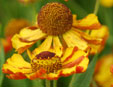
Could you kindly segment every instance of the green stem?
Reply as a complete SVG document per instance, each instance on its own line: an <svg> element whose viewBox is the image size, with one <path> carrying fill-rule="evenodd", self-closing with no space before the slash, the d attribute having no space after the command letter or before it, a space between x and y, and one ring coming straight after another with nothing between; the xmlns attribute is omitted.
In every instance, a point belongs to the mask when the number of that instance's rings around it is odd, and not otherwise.
<svg viewBox="0 0 113 87"><path fill-rule="evenodd" d="M72 86L75 80L74 79L76 75L75 73L72 77L71 81L69 85L69 87L73 87Z"/></svg>
<svg viewBox="0 0 113 87"><path fill-rule="evenodd" d="M46 80L46 87L50 87L50 80Z"/></svg>
<svg viewBox="0 0 113 87"><path fill-rule="evenodd" d="M57 80L53 80L53 87L57 87Z"/></svg>
<svg viewBox="0 0 113 87"><path fill-rule="evenodd" d="M95 16L98 12L100 0L96 0L96 2L94 10L94 11Z"/></svg>

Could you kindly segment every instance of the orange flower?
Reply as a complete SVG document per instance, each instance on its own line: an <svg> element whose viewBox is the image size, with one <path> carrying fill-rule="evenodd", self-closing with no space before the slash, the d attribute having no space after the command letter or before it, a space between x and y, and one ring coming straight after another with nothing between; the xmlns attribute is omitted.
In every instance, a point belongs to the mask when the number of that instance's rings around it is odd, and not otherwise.
<svg viewBox="0 0 113 87"><path fill-rule="evenodd" d="M27 20L23 19L11 19L8 23L5 29L5 36L7 37L11 37L15 34L19 33L22 28L27 27L29 26L29 22Z"/></svg>
<svg viewBox="0 0 113 87"><path fill-rule="evenodd" d="M13 19L9 21L5 29L5 37L7 38L2 38L0 39L4 47L5 53L6 53L11 50L12 50L12 44L11 39L14 34L19 33L19 31L23 28L28 26L29 25L28 21L27 21L23 19Z"/></svg>
<svg viewBox="0 0 113 87"><path fill-rule="evenodd" d="M35 49L32 53L28 50L27 51L31 62L26 62L20 54L13 54L13 56L7 60L7 61L3 66L2 72L3 71L5 73L10 74L6 76L11 79L23 79L27 78L32 80L35 79L39 78L41 79L56 80L61 76L68 76L75 73L81 73L86 71L88 65L89 59L87 57L87 53L86 53L81 50L80 50L76 47L72 48L67 48L63 55L59 56L55 53L53 49L51 49L47 51L40 51L39 49ZM44 49L41 45L40 48Z"/></svg>
<svg viewBox="0 0 113 87"><path fill-rule="evenodd" d="M49 3L44 6L43 6L38 15L38 25L37 25L33 27L28 27L21 30L19 34L14 35L13 39L12 37L12 42L13 46L19 54L23 52L30 47L39 40L46 40L46 38L52 36L51 44L50 44L52 48L56 50L56 51L60 51L61 54L62 52L62 48L70 47L74 47L76 46L80 49L84 51L87 51L90 47L93 51L94 48L94 52L91 53L95 53L98 52L99 47L96 48L95 46L99 45L100 46L102 45L104 47L102 44L103 44L103 37L104 39L106 35L103 35L107 33L103 32L104 29L103 28L99 22L97 16L94 14L90 14L84 18L80 20L78 20L76 19L76 15L72 15L70 10L64 5L60 3ZM98 29L100 32L102 29L102 35L100 36L93 35L95 34L93 33L97 33ZM92 31L91 35L83 31L86 30L92 30ZM56 43L58 39L59 43L56 44ZM107 30L105 28L106 32ZM53 37L56 36L56 38ZM47 41L46 43L48 43ZM96 31L93 31L94 30ZM55 44L57 45L54 45Z"/></svg>
<svg viewBox="0 0 113 87"><path fill-rule="evenodd" d="M113 54L109 54L101 58L98 62L96 66L96 72L94 76L95 80L98 84L99 86L104 87L112 87L113 81L113 75L110 71L111 64L112 66L113 64Z"/></svg>
<svg viewBox="0 0 113 87"><path fill-rule="evenodd" d="M5 39L1 38L0 41L2 42L4 49L5 53L6 53L12 49L11 38L12 37L9 37Z"/></svg>

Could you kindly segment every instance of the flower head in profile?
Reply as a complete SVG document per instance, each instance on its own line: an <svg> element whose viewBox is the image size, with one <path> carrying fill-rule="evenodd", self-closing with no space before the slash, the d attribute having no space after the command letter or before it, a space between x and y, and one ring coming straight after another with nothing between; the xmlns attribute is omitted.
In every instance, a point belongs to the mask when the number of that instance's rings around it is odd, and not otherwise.
<svg viewBox="0 0 113 87"><path fill-rule="evenodd" d="M105 87L112 87L113 81L113 75L110 71L110 68L113 64L113 54L109 54L104 56L100 59L99 60L96 65L96 69L95 73L94 78L98 85L98 86ZM112 69L111 70L112 72Z"/></svg>
<svg viewBox="0 0 113 87"><path fill-rule="evenodd" d="M76 47L72 48L67 48L64 53L61 57L57 56L52 49L47 51L34 50L32 53L28 50L27 50L30 60L30 62L25 61L23 57L19 54L13 54L13 56L7 60L7 61L3 66L2 70L3 72L8 74L7 77L11 79L23 79L27 78L33 80L39 78L41 79L56 80L60 77L63 76L68 76L75 73L81 73L86 71L88 64L89 60L87 56L88 54L80 50ZM41 45L40 48L44 49Z"/></svg>
<svg viewBox="0 0 113 87"><path fill-rule="evenodd" d="M72 15L72 14L69 8L68 8L63 4L55 2L51 2L53 3L49 3L42 7L38 15L37 20L37 25L35 26L29 27L22 29L20 33L15 35L14 36L12 39L12 44L14 48L19 52L17 53L21 53L23 52L30 47L39 40L41 40L45 41L50 37L49 41L45 42L46 43L45 48L47 48L46 46L51 45L51 48L55 49L57 55L62 55L62 50L68 47L73 47L77 46L80 49L84 51L86 51L90 48L94 51L91 53L97 53L99 48L94 46L102 46L104 37L105 39L106 33L104 32L109 30L105 29L102 28L104 27L99 23L97 16L93 14L90 14L84 18L80 20L78 20L76 19L76 15ZM94 31L90 34L86 34L88 33L84 32L86 30L91 30ZM103 32L101 36L97 36L98 30ZM42 50L45 51L48 49L46 49ZM39 49L41 50L43 49Z"/></svg>

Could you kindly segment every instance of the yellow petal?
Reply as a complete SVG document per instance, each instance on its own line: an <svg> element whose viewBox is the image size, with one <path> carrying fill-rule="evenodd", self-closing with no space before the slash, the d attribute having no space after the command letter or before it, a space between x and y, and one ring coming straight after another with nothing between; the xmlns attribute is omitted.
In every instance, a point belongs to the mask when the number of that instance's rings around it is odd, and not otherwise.
<svg viewBox="0 0 113 87"><path fill-rule="evenodd" d="M52 39L53 37L52 36L48 36L40 46L33 51L33 54L34 56L42 52L42 51L46 51L50 50L52 43Z"/></svg>
<svg viewBox="0 0 113 87"><path fill-rule="evenodd" d="M96 30L92 30L91 35L92 36L96 38L101 38L103 40L101 42L103 43L96 45L93 44L90 44L91 48L91 49L90 53L93 54L101 52L103 49L107 39L108 39L109 33L108 28L106 26L102 26L100 29Z"/></svg>
<svg viewBox="0 0 113 87"><path fill-rule="evenodd" d="M12 46L20 53L24 52L24 51L32 45L34 44L34 42L26 43L28 42L23 42L19 39L19 35L17 34L13 36L12 41Z"/></svg>
<svg viewBox="0 0 113 87"><path fill-rule="evenodd" d="M106 7L112 7L113 5L113 0L101 0L101 4Z"/></svg>
<svg viewBox="0 0 113 87"><path fill-rule="evenodd" d="M78 49L76 47L75 48L73 48L73 51L72 48L69 48L66 50L67 52L64 53L63 57L61 58L61 61L63 62L63 65L69 64L68 63L71 63L74 62L74 61L78 63L78 61L81 62L84 57L86 57L88 54L83 51ZM71 52L70 56L69 54ZM69 52L68 54L66 53ZM80 61L79 61L80 58ZM67 56L67 55L69 55ZM83 58L82 58L83 57ZM82 58L82 59L81 58Z"/></svg>
<svg viewBox="0 0 113 87"><path fill-rule="evenodd" d="M31 71L31 67L30 63L26 62L21 55L17 54L13 54L13 56L7 60L7 61L3 66L3 72L5 73L9 73L10 75L10 72L15 73L30 73Z"/></svg>
<svg viewBox="0 0 113 87"><path fill-rule="evenodd" d="M100 86L105 87L113 87L111 86L113 83L113 74L110 72L110 68L113 63L113 54L110 54L106 55L101 58L100 59L97 63L99 65L97 67L97 71L94 76L95 80Z"/></svg>
<svg viewBox="0 0 113 87"><path fill-rule="evenodd" d="M21 30L19 34L14 35L12 39L12 44L15 49L20 53L24 52L26 49L33 45L36 41L41 39L45 37L47 35L45 33L41 33L43 32L39 29L36 28L38 27L27 27L29 28L25 28Z"/></svg>
<svg viewBox="0 0 113 87"><path fill-rule="evenodd" d="M101 38L106 40L106 37L107 39L109 35L109 31L107 26L103 26L97 30L92 30L90 35L97 38Z"/></svg>
<svg viewBox="0 0 113 87"><path fill-rule="evenodd" d="M45 37L47 35L40 30L41 29L37 29L37 27L33 27L33 28L36 28L34 29L29 29L32 28L32 27L30 27L22 29L20 33L19 32L20 38L24 41L25 39L25 42L31 42L36 41Z"/></svg>
<svg viewBox="0 0 113 87"><path fill-rule="evenodd" d="M61 76L67 76L71 75L75 73L80 73L85 72L88 66L89 60L86 56L81 62L81 63L70 68L65 68L61 70L62 72L61 71Z"/></svg>
<svg viewBox="0 0 113 87"><path fill-rule="evenodd" d="M53 36L53 47L55 51L56 55L60 57L62 54L63 48L61 43L58 37L59 36Z"/></svg>
<svg viewBox="0 0 113 87"><path fill-rule="evenodd" d="M65 41L66 42L68 47L72 47L76 46L80 49L85 50L88 48L88 45L86 41L79 36L80 35L75 34L73 30L71 30L69 31L64 34L63 33L63 37Z"/></svg>
<svg viewBox="0 0 113 87"><path fill-rule="evenodd" d="M102 38L89 35L86 33L82 31L75 28L73 28L73 33L77 35L82 39L86 41L88 43L95 44L98 45L96 44L101 44L102 42ZM93 31L93 30L92 29L92 31Z"/></svg>
<svg viewBox="0 0 113 87"><path fill-rule="evenodd" d="M88 29L97 29L101 27L101 25L98 20L97 16L94 14L90 14L84 18L80 20L75 21L75 23L73 25L74 27L85 30Z"/></svg>

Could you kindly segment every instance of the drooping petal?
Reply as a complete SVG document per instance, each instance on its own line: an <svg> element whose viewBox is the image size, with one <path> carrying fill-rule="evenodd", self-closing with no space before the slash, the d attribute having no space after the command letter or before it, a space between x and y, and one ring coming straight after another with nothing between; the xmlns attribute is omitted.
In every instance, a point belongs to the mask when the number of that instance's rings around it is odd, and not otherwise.
<svg viewBox="0 0 113 87"><path fill-rule="evenodd" d="M97 29L101 27L101 25L98 20L97 16L94 14L90 14L84 18L80 20L75 21L73 24L74 27L84 30L91 29Z"/></svg>
<svg viewBox="0 0 113 87"><path fill-rule="evenodd" d="M5 64L3 66L2 71L5 73L10 74L6 76L9 78L12 79L25 79L26 78L25 74L27 73L31 73L32 72L30 63L26 62L21 55L17 54L15 54L10 58L9 58Z"/></svg>
<svg viewBox="0 0 113 87"><path fill-rule="evenodd" d="M102 26L99 30L92 30L91 35L92 36L96 38L101 38L103 40L101 41L102 43L97 45L93 44L90 44L91 48L91 49L90 53L93 54L98 53L102 51L106 42L108 38L109 34L108 28L106 26Z"/></svg>
<svg viewBox="0 0 113 87"><path fill-rule="evenodd" d="M26 28L22 29L20 33L13 36L12 40L12 44L15 49L20 53L24 52L26 49L33 45L36 41L41 39L45 37L47 35L43 33L42 33L40 29L37 29L37 27L28 27L30 28Z"/></svg>
<svg viewBox="0 0 113 87"><path fill-rule="evenodd" d="M87 43L84 39L79 36L81 35L76 34L71 30L69 31L64 34L63 33L63 37L68 47L73 47L77 46L79 49L86 50L88 48L88 44Z"/></svg>
<svg viewBox="0 0 113 87"><path fill-rule="evenodd" d="M33 54L34 56L42 52L42 51L46 51L50 50L52 43L52 39L53 37L52 36L48 36L40 46L33 51Z"/></svg>
<svg viewBox="0 0 113 87"><path fill-rule="evenodd" d="M2 69L4 73L9 73L7 74L14 73L30 73L31 71L31 67L30 63L26 62L20 54L13 54L13 56L7 60L5 64L3 65L3 69Z"/></svg>
<svg viewBox="0 0 113 87"><path fill-rule="evenodd" d="M45 79L43 76L46 74L46 70L42 68L36 71L37 71L29 74L26 74L26 76L28 79L30 79L30 80L38 79L38 78ZM43 77L43 78L42 77Z"/></svg>
<svg viewBox="0 0 113 87"><path fill-rule="evenodd" d="M102 44L106 44L105 43L109 35L109 31L107 26L103 26L97 30L92 30L90 35L93 37L100 38L102 38Z"/></svg>
<svg viewBox="0 0 113 87"><path fill-rule="evenodd" d="M73 67L69 67L68 69L68 67L61 70L60 76L67 76L71 75L75 73L80 73L85 72L88 66L89 60L87 57L82 58L84 59L77 65L76 63Z"/></svg>
<svg viewBox="0 0 113 87"><path fill-rule="evenodd" d="M17 80L22 79L26 79L27 77L22 73L13 73L15 74L10 74L5 76L9 78L9 79L13 79Z"/></svg>
<svg viewBox="0 0 113 87"><path fill-rule="evenodd" d="M20 35L20 37L23 41L24 42L31 42L36 41L40 39L45 37L47 35L41 31L41 30L36 27L29 27L27 28L22 29L19 35Z"/></svg>
<svg viewBox="0 0 113 87"><path fill-rule="evenodd" d="M77 35L84 40L89 44L97 44L95 45L99 44L102 44L102 38L89 35L86 33L82 31L75 28L72 28L72 32ZM92 31L93 31L93 30L92 29Z"/></svg>
<svg viewBox="0 0 113 87"><path fill-rule="evenodd" d="M67 48L66 51L61 59L62 63L63 61L63 66L66 67L71 67L75 65L73 64L77 65L86 57L87 57L88 54L83 51L78 49L77 47L72 47L74 48Z"/></svg>
<svg viewBox="0 0 113 87"><path fill-rule="evenodd" d="M55 51L56 55L60 57L62 55L63 47L58 37L59 36L54 36L53 39L53 47Z"/></svg>
<svg viewBox="0 0 113 87"><path fill-rule="evenodd" d="M60 75L63 76L68 76L75 73L80 73L84 72L87 68L88 66L89 60L87 56L88 56L88 54L81 50L80 50L76 47L72 48L67 48L65 52L65 53L61 59L63 67L60 72Z"/></svg>
<svg viewBox="0 0 113 87"><path fill-rule="evenodd" d="M28 42L23 42L19 39L19 35L17 34L13 36L12 41L12 45L16 50L16 52L17 50L19 54L20 53L24 52L27 48L31 47L34 43L35 42L26 43Z"/></svg>

